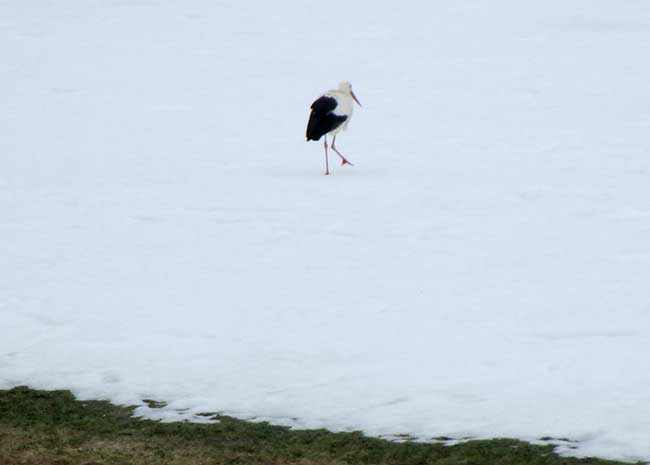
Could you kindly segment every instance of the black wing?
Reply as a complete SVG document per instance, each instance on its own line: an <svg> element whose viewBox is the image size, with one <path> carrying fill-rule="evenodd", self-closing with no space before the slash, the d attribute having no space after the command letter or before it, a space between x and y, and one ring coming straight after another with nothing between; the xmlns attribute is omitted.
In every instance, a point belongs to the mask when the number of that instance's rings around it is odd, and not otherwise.
<svg viewBox="0 0 650 465"><path fill-rule="evenodd" d="M317 141L325 134L337 128L347 120L347 115L337 115L332 112L339 105L334 97L322 96L312 103L311 108L311 112L306 133L307 141L312 140Z"/></svg>

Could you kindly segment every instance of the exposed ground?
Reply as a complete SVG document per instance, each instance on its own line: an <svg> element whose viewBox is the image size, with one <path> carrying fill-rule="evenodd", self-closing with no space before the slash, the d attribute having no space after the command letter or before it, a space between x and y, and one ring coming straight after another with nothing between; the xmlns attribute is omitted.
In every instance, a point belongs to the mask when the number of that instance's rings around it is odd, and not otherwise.
<svg viewBox="0 0 650 465"><path fill-rule="evenodd" d="M420 464L461 465L531 465L572 464L611 465L621 463L589 458L582 459L561 457L553 452L553 445L539 446L515 440L501 439L486 441L471 441L452 446L406 442L399 443L381 439L369 438L359 433L334 433L323 430L294 430L265 423L253 423L218 415L219 422L211 424L178 423L163 423L131 417L133 408L116 406L104 401L79 401L68 391L41 391L20 387L9 390L0 390L0 465L23 465L50 464L63 465L132 464L136 465L185 464L300 464L308 465L385 464L415 465Z"/></svg>

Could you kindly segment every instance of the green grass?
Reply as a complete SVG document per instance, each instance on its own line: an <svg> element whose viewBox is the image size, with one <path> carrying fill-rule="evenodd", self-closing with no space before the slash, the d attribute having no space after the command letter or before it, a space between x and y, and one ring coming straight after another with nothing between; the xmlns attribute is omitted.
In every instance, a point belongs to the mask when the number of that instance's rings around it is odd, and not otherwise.
<svg viewBox="0 0 650 465"><path fill-rule="evenodd" d="M411 442L395 442L367 437L360 433L334 433L323 430L296 430L264 423L252 423L218 415L219 422L214 424L166 423L132 418L133 407L119 407L104 401L77 401L69 391L41 391L20 387L9 390L0 390L0 465L35 465L162 464L264 464L347 465L378 464L415 465L431 464L450 465L579 465L614 465L618 462L595 459L580 459L559 457L554 453L552 445L540 446L509 439L471 441L452 446ZM161 405L149 399L150 405Z"/></svg>

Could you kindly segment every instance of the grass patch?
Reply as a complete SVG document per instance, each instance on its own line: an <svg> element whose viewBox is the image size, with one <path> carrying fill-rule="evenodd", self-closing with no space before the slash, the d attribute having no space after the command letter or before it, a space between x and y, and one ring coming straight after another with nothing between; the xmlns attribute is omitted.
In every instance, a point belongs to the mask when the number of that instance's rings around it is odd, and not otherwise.
<svg viewBox="0 0 650 465"><path fill-rule="evenodd" d="M478 440L447 447L440 444L426 444L409 441L395 442L367 437L360 433L334 433L323 430L295 430L266 423L252 423L222 416L216 424L168 423L132 418L133 407L119 407L104 401L77 401L69 391L41 391L20 387L9 390L0 390L0 465L83 465L116 464L150 465L203 464L254 465L258 464L351 465L373 464L420 465L428 464L457 465L621 465L617 462L589 458L581 459L559 457L554 453L552 445L534 445L511 439Z"/></svg>
<svg viewBox="0 0 650 465"><path fill-rule="evenodd" d="M143 401L149 408L156 409L163 408L167 406L167 403L163 401L158 401L151 399L143 399Z"/></svg>

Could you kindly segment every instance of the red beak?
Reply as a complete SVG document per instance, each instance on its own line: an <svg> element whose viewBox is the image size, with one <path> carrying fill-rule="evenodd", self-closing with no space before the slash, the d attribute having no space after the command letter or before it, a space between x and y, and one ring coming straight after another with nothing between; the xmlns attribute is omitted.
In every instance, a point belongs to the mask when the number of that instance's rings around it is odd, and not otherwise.
<svg viewBox="0 0 650 465"><path fill-rule="evenodd" d="M361 104L352 90L350 90L351 95L352 97L355 101L361 108L362 105Z"/></svg>

